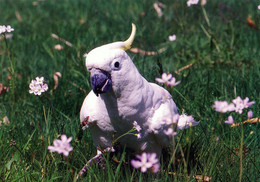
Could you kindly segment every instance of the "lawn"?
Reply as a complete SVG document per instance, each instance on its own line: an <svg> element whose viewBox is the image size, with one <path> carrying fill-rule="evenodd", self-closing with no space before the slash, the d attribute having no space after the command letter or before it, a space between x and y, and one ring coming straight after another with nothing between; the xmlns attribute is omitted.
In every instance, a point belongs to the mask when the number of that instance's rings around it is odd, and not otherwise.
<svg viewBox="0 0 260 182"><path fill-rule="evenodd" d="M215 181L258 181L260 177L260 147L259 136L260 94L260 11L256 0L237 1L233 0L209 1L204 5L199 4L187 6L187 1L181 0L172 1L168 0L158 2L147 0L134 0L130 1L108 0L89 1L85 0L0 0L0 25L10 25L15 30L10 34L0 34L0 81L6 88L0 91L0 181L76 181L76 176L85 163L96 154L96 149L88 130L82 131L79 119L80 108L85 97L91 89L90 76L86 69L84 55L94 48L110 42L126 40L131 32L131 22L138 28L132 50L127 51L140 72L148 81L153 82L164 73L171 73L181 83L175 87L164 86L171 94L179 109L180 115L183 111L201 123L195 127L179 131L175 139L175 163L169 162L172 146L166 151L161 160L161 168L156 175L149 172L145 173L131 167L125 152L117 154L118 164L105 155L106 165L105 169L94 166L89 169L84 177L77 181L194 181L200 179ZM213 108L214 101L231 101L239 96L255 102L250 108L244 109L242 114L234 112L220 113ZM72 138L71 144L73 151L66 157L57 153L51 153L48 149L55 139L59 139L63 133ZM44 77L49 89L39 96L29 93L29 83L37 77ZM225 122L231 114L237 125L233 127ZM247 113L251 109L254 119L247 121ZM176 35L176 41L169 40L170 35Z"/></svg>

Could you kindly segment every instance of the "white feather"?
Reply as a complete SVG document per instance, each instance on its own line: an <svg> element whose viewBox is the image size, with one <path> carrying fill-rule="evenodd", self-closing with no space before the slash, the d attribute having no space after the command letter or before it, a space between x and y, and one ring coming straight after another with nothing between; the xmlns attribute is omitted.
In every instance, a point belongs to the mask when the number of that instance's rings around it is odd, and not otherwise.
<svg viewBox="0 0 260 182"><path fill-rule="evenodd" d="M103 148L112 147L113 140L130 130L133 126L133 122L135 121L142 127L142 137L139 138L134 135L127 135L119 139L120 144L125 145L139 153L144 151L150 153L155 152L159 157L162 148L169 145L169 138L164 132L169 126L165 124L165 120L177 113L177 108L170 94L163 88L153 83L150 83L144 78L140 74L132 61L125 51L118 48L122 46L122 42L115 42L117 43L108 44L94 49L87 55L86 62L86 66L89 71L94 68L105 71L111 75L112 85L112 91L98 95L97 97L92 90L85 99L81 108L80 119L82 124L87 117L89 118L88 125L92 135L95 145ZM115 61L120 63L120 68L114 68L113 65Z"/></svg>

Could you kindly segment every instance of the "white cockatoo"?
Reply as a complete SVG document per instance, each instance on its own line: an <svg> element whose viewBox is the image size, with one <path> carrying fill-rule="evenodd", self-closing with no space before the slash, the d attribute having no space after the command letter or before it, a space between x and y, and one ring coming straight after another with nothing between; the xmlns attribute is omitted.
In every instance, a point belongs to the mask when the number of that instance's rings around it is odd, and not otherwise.
<svg viewBox="0 0 260 182"><path fill-rule="evenodd" d="M86 57L86 66L91 75L91 81L92 89L85 99L80 112L80 119L83 129L88 128L92 135L95 145L100 149L105 150L112 150L113 141L119 137L118 143L123 146L130 148L137 153L147 152L148 153L155 153L159 158L162 148L169 146L170 138L165 133L169 126L165 124L165 120L172 117L178 113L176 105L168 91L156 84L148 82L139 72L131 59L124 50L129 49L134 39L136 28L132 23L132 32L128 40L124 42L115 42L98 47L90 51ZM121 136L133 128L134 121L141 127L141 138L134 135L129 135ZM98 149L97 157L102 154ZM81 174L85 169L83 168Z"/></svg>

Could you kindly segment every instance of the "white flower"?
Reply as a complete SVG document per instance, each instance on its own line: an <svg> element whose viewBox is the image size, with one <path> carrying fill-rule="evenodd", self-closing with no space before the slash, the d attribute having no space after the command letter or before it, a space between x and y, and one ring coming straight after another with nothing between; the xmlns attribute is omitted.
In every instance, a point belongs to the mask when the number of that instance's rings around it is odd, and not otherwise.
<svg viewBox="0 0 260 182"><path fill-rule="evenodd" d="M137 125L139 124L135 121L134 120L133 125L134 127L138 133L137 135L136 133L137 138L140 139L142 135L141 135L140 131L142 130L140 126L141 125Z"/></svg>
<svg viewBox="0 0 260 182"><path fill-rule="evenodd" d="M190 127L195 126L199 124L199 122L195 122L193 116L189 116L185 114L181 114L183 115L180 115L178 122L177 129L179 130L186 129Z"/></svg>
<svg viewBox="0 0 260 182"><path fill-rule="evenodd" d="M260 10L260 5L258 5L258 10Z"/></svg>
<svg viewBox="0 0 260 182"><path fill-rule="evenodd" d="M179 114L174 114L173 117L170 117L168 118L164 121L166 125L170 125L178 123L179 118Z"/></svg>
<svg viewBox="0 0 260 182"><path fill-rule="evenodd" d="M44 78L45 77L39 77L41 78L37 77L36 78L36 84L43 84Z"/></svg>
<svg viewBox="0 0 260 182"><path fill-rule="evenodd" d="M6 31L6 26L2 25L0 27L0 34L3 33L7 32Z"/></svg>
<svg viewBox="0 0 260 182"><path fill-rule="evenodd" d="M142 137L141 133L138 133L137 136L138 139L141 139Z"/></svg>
<svg viewBox="0 0 260 182"><path fill-rule="evenodd" d="M57 139L53 141L53 146L48 146L48 150L50 150L50 152L56 152L60 154L62 154L67 157L69 154L73 149L74 148L70 146L70 143L72 139L72 137L67 138L67 136L65 135L61 135L61 140L59 140Z"/></svg>
<svg viewBox="0 0 260 182"><path fill-rule="evenodd" d="M141 130L140 124L139 126L138 123L135 121L134 120L133 124L136 130L136 131L140 132Z"/></svg>
<svg viewBox="0 0 260 182"><path fill-rule="evenodd" d="M176 39L176 35L174 34L169 36L169 41L175 41Z"/></svg>
<svg viewBox="0 0 260 182"><path fill-rule="evenodd" d="M199 0L188 0L187 3L188 8L189 6L198 4Z"/></svg>
<svg viewBox="0 0 260 182"><path fill-rule="evenodd" d="M63 48L64 47L60 44L58 44L53 47L57 50L62 50Z"/></svg>
<svg viewBox="0 0 260 182"><path fill-rule="evenodd" d="M1 26L0 27L0 35L2 33L9 32L9 33L15 30L9 25L7 26L3 25Z"/></svg>
<svg viewBox="0 0 260 182"><path fill-rule="evenodd" d="M147 171L147 169L152 168L153 170L153 172L158 172L158 171L160 167L159 161L156 157L156 154L154 153L148 154L144 152L144 153L141 154L143 155L136 155L136 157L140 160L132 160L131 163L134 168L141 168L141 172L143 172L143 173Z"/></svg>
<svg viewBox="0 0 260 182"><path fill-rule="evenodd" d="M14 30L9 24L6 28L6 31L10 33L10 32L14 31Z"/></svg>
<svg viewBox="0 0 260 182"><path fill-rule="evenodd" d="M164 121L165 124L168 128L165 130L164 131L165 134L169 136L173 136L177 135L176 131L175 133L173 128L175 127L173 126L175 123L175 126L178 122L179 118L179 114L175 114L175 115L172 116L174 117L170 117L165 120Z"/></svg>
<svg viewBox="0 0 260 182"><path fill-rule="evenodd" d="M29 85L29 89L30 87L29 93L31 94L33 93L35 95L41 95L42 93L47 91L48 89L48 85L44 83L44 77L38 78L40 77L36 77L36 80L32 80L30 84Z"/></svg>
<svg viewBox="0 0 260 182"><path fill-rule="evenodd" d="M227 101L215 101L213 106L217 112L225 113L227 112L234 111L235 109L235 105L233 103L229 104L228 103Z"/></svg>
<svg viewBox="0 0 260 182"><path fill-rule="evenodd" d="M176 82L176 78L175 77L171 77L173 78L166 84L169 86L174 86L178 85L181 81Z"/></svg>
<svg viewBox="0 0 260 182"><path fill-rule="evenodd" d="M43 84L42 87L42 88L44 92L48 90L48 85L47 84Z"/></svg>
<svg viewBox="0 0 260 182"><path fill-rule="evenodd" d="M44 91L40 85L34 85L30 84L31 91L30 89L29 92L31 95L33 93L35 95L41 95L42 91L43 93Z"/></svg>

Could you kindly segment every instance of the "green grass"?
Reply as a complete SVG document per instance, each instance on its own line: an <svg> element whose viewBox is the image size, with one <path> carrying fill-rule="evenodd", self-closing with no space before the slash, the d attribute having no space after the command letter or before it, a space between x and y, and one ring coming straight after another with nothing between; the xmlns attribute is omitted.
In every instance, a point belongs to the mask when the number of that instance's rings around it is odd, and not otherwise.
<svg viewBox="0 0 260 182"><path fill-rule="evenodd" d="M199 5L187 7L186 1L162 1L166 6L163 10L163 16L159 19L153 7L153 1L145 0L122 1L116 0L108 1L104 0L92 1L47 0L41 1L35 7L30 0L0 0L0 25L10 25L15 29L12 39L7 40L11 56L11 62L8 57L6 43L0 39L0 82L11 88L8 93L0 95L0 121L6 115L9 119L11 124L0 126L0 181L73 181L81 168L88 160L95 155L96 151L89 132L82 132L79 122L79 111L85 96L90 90L89 73L85 69L83 54L98 46L114 41L125 40L130 34L132 21L137 27L137 33L133 46L144 50L157 51L162 48L166 48L166 52L153 56L144 56L127 51L141 73L148 81L155 82L155 78L160 76L162 72L172 73L182 83L173 89L167 88L171 93L180 111L184 109L187 114L192 115L201 123L193 128L179 132L176 141L176 157L179 161L177 165L167 168L167 164L162 161L162 168L156 177L151 174L142 174L139 170L135 170L121 162L120 166L108 159L106 163L106 169L90 168L83 181L195 181L194 175L210 176L213 181L238 181L241 174L241 181L256 181L260 179L259 130L259 124L249 124L232 128L224 123L228 115L216 113L212 107L215 100L226 100L231 101L239 95L243 98L248 97L256 102L251 108L254 113L254 117L259 117L260 104L260 10L257 10L257 1L252 0L248 1L222 0L225 6L219 7L218 1L209 1L203 8ZM73 137L72 145L74 149L67 159L56 153L50 153L47 149L54 139L59 138L62 133ZM44 76L49 86L49 89L42 98L29 94L29 82L37 76ZM52 76L57 71L61 72L62 76L57 90L53 90L54 84ZM68 46L51 37L52 32L72 43L73 47ZM246 20L249 14L256 23L258 30L248 27ZM246 113L242 115L234 114L234 119L238 122L246 121ZM175 74L177 70L193 62L190 68L181 71L179 75ZM169 42L168 35L176 34L178 39L174 42ZM56 51L53 46L59 43L65 47L62 51ZM17 20L16 13L21 15L22 21ZM180 156L180 149L183 149L184 157ZM13 146L9 145L12 140L17 143ZM222 20L221 11L227 21ZM167 174L174 171L177 175ZM7 79L8 75L12 76L11 80ZM81 18L85 23L80 23ZM215 141L218 136L220 141Z"/></svg>

